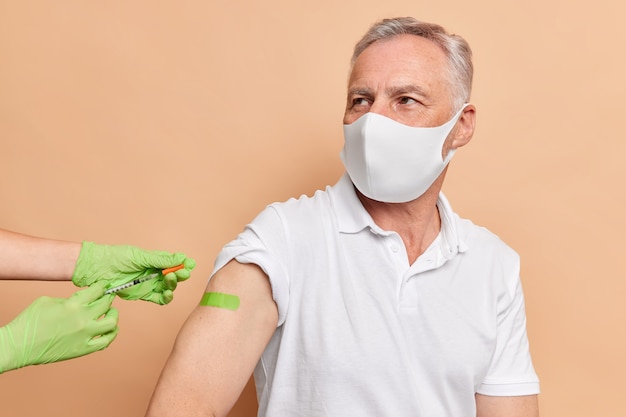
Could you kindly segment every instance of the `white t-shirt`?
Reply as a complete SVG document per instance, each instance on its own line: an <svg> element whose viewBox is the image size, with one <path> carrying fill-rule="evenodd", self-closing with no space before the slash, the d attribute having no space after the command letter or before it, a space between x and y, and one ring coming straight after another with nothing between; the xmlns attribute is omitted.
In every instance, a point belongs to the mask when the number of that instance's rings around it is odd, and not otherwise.
<svg viewBox="0 0 626 417"><path fill-rule="evenodd" d="M313 417L318 416L475 417L475 393L498 396L532 395L539 392L539 384L529 353L523 295L519 277L519 256L493 233L455 215L442 193L437 203L442 221L441 233L425 252L410 266L400 235L379 228L360 203L348 176L344 175L336 185L313 195L270 205L255 218L236 239L225 246L216 260L215 272L235 257L240 263L257 263L268 275L279 314L278 326L254 372L259 404L259 416Z"/></svg>

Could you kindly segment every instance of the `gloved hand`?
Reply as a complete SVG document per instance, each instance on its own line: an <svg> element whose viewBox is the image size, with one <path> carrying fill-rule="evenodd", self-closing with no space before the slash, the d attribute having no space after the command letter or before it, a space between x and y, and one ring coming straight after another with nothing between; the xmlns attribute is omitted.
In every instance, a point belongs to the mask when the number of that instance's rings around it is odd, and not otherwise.
<svg viewBox="0 0 626 417"><path fill-rule="evenodd" d="M84 290L79 291L67 298L53 298L44 296L37 299L6 326L0 328L0 373L26 366L55 362L86 355L105 348L114 340L118 332L118 311L111 307L114 295L104 295L105 285L98 283Z"/></svg>
<svg viewBox="0 0 626 417"><path fill-rule="evenodd" d="M173 294L178 282L186 280L190 277L190 272L195 266L195 261L181 253L171 253L160 251L147 251L130 245L104 245L83 241L72 279L76 286L87 286L94 282L105 282L108 288L124 284L167 268L182 264L184 268L168 274L147 281L117 293L122 299L135 300L140 299L159 304L168 304L173 298Z"/></svg>

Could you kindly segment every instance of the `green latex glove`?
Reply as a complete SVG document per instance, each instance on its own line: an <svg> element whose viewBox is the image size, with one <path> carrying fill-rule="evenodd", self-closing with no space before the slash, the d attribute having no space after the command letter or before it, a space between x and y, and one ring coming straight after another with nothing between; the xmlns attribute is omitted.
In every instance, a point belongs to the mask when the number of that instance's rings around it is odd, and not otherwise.
<svg viewBox="0 0 626 417"><path fill-rule="evenodd" d="M75 285L80 287L89 285L95 282L105 282L107 288L115 287L173 266L183 264L185 268L147 281L117 293L121 298L129 300L144 300L159 304L168 304L173 298L173 294L178 282L188 279L191 271L195 266L195 261L181 253L170 253L162 251L147 251L130 245L104 245L84 241L82 245L72 279Z"/></svg>
<svg viewBox="0 0 626 417"><path fill-rule="evenodd" d="M68 298L53 298L44 296L37 299L6 326L0 328L0 373L30 365L34 365L61 361L89 354L107 347L117 336L118 311L110 306L115 296L104 295L104 284L95 284L91 287L77 292Z"/></svg>

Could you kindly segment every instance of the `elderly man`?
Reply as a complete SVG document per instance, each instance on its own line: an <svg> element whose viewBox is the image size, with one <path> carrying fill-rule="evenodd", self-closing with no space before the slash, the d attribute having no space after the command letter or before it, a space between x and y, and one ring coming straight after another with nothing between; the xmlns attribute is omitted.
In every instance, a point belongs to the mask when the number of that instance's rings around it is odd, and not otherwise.
<svg viewBox="0 0 626 417"><path fill-rule="evenodd" d="M469 142L475 127L475 107L469 103L472 76L471 49L461 37L448 34L442 27L405 17L376 22L355 47L344 115L345 144L341 154L347 172L335 185L308 197L270 205L233 241L224 247L218 257L204 297L182 328L159 381L148 410L148 416L226 416L254 370L260 416L312 416L537 417L539 384L529 353L518 255L495 235L456 215L441 191L448 164L455 151Z"/></svg>

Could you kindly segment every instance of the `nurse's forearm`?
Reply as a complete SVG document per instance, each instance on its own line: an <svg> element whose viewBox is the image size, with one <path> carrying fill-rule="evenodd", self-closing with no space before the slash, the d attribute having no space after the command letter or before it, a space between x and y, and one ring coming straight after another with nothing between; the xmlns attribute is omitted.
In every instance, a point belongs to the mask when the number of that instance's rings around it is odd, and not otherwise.
<svg viewBox="0 0 626 417"><path fill-rule="evenodd" d="M39 238L0 229L0 279L49 280L71 280L72 276L81 247L81 243Z"/></svg>

